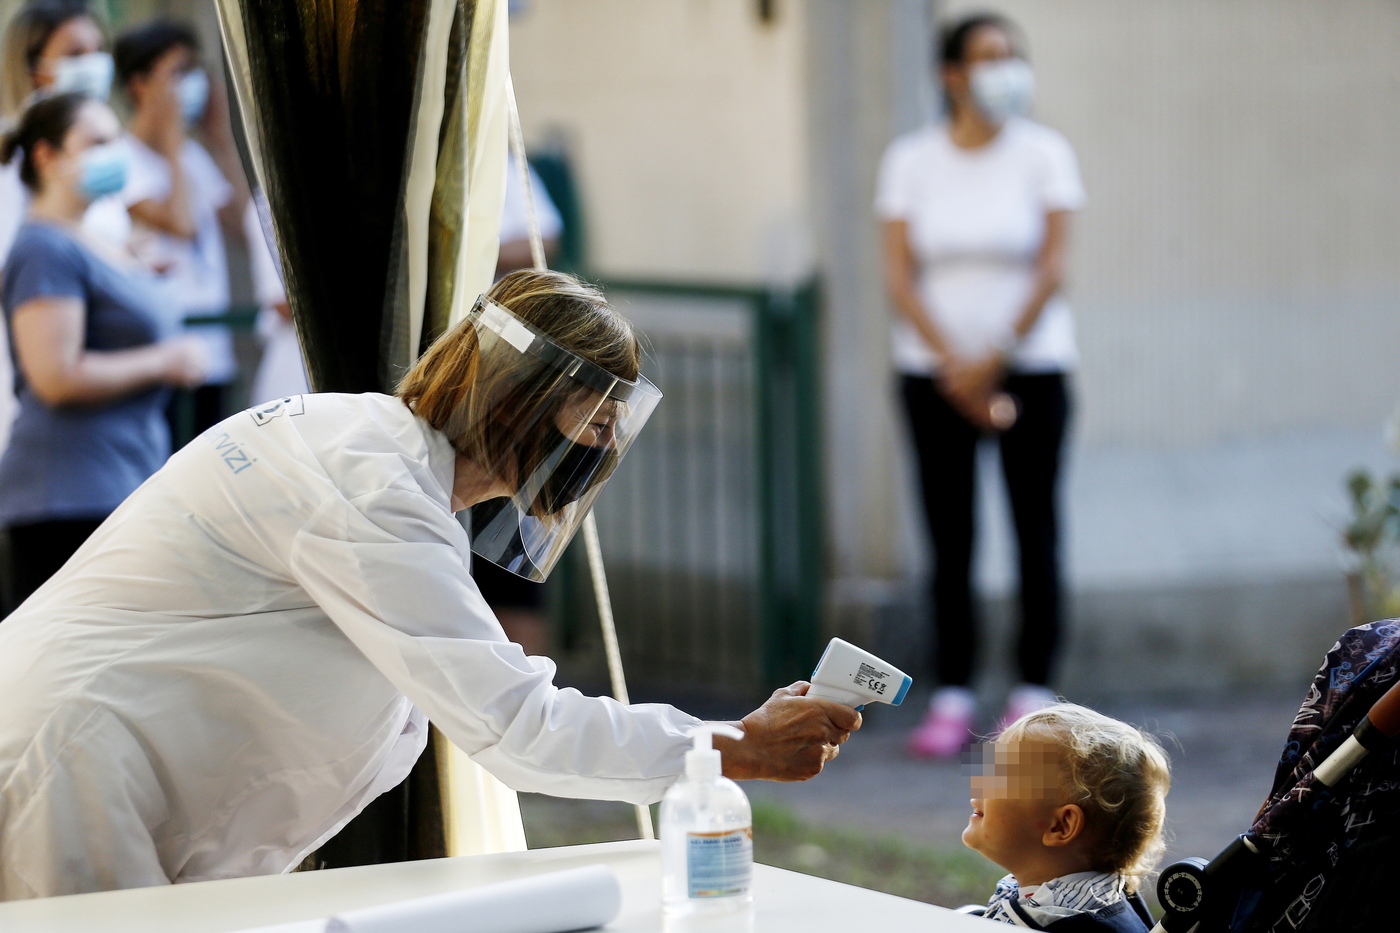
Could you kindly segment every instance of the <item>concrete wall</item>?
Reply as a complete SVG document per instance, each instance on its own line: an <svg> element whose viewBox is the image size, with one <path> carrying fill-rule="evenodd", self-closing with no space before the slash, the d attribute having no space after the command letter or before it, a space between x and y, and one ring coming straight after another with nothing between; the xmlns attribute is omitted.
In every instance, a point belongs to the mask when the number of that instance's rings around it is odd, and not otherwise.
<svg viewBox="0 0 1400 933"><path fill-rule="evenodd" d="M1181 0L1168 4L1088 0L1005 0L996 6L1025 27L1041 88L1037 115L1070 137L1079 152L1090 201L1076 229L1072 290L1085 354L1081 430L1085 443L1186 446L1308 427L1373 429L1400 396L1395 354L1400 344L1400 268L1395 218L1400 211L1395 159L1400 143L1400 8L1390 0L1362 0L1340 5L1319 0ZM956 0L950 10L985 6Z"/></svg>
<svg viewBox="0 0 1400 933"><path fill-rule="evenodd" d="M887 583L912 571L895 530L906 524L907 502L895 492L899 429L891 403L888 308L885 301L878 232L872 209L876 168L890 138L926 121L933 97L923 54L931 22L931 7L919 0L853 4L837 0L813 0L807 4L809 144L813 169L809 194L813 207L825 301L825 411L827 515L831 610L838 629L846 632Z"/></svg>
<svg viewBox="0 0 1400 933"><path fill-rule="evenodd" d="M585 200L591 266L604 273L751 283L806 272L810 265L804 216L807 160L803 76L804 4L779 1L773 21L762 21L752 0L609 0L603 4L567 0L533 0L511 21L513 74L527 145L538 146L557 134L572 155Z"/></svg>

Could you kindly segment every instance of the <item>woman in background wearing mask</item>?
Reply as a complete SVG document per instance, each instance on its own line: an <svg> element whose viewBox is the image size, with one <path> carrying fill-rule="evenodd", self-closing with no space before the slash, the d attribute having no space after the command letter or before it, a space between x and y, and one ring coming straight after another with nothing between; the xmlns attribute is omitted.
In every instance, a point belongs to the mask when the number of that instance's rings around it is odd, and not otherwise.
<svg viewBox="0 0 1400 933"><path fill-rule="evenodd" d="M90 203L123 187L129 157L116 117L107 105L83 93L66 93L43 98L29 108L0 148L0 159L18 158L21 177L31 194L30 207L4 265L0 294L19 368L19 408L10 443L0 461L0 523L8 527L12 544L12 583L16 605L54 573L113 509L164 463L170 448L163 412L167 385L197 385L204 372L203 347L189 338L160 341L160 316L146 269L106 241L85 231L82 222Z"/></svg>
<svg viewBox="0 0 1400 933"><path fill-rule="evenodd" d="M970 737L976 709L970 685L977 641L971 582L977 445L985 435L997 437L1015 527L1019 557L1021 625L1017 656L1021 683L1012 691L1005 714L1008 721L1054 700L1048 685L1060 637L1061 605L1056 492L1069 406L1065 375L1077 359L1069 306L1058 294L1065 264L1069 218L1084 200L1075 157L1062 135L1026 119L1033 91L1032 72L1017 47L1015 28L999 16L981 15L956 23L941 34L936 52L948 111L946 121L899 138L888 148L881 167L876 206L883 228L887 286L899 313L894 332L894 357L920 468L923 497L935 558L932 594L935 630L932 661L940 683L923 724L910 736L909 751L923 757L951 757Z"/></svg>
<svg viewBox="0 0 1400 933"><path fill-rule="evenodd" d="M36 91L49 90L53 92L82 91L103 99L108 95L113 77L113 60L104 49L104 37L85 0L30 0L15 15L7 27L4 40L3 65L0 69L0 112L7 124L13 123L23 111Z"/></svg>
<svg viewBox="0 0 1400 933"><path fill-rule="evenodd" d="M247 193L230 130L224 97L211 94L211 83L199 63L197 38L189 27L169 21L154 21L121 34L115 43L116 81L135 108L128 128L133 158L130 178L122 195L135 225L133 245L138 255L158 271L179 317L225 314L231 298L223 227L241 237ZM195 392L194 432L199 432L223 418L226 389L237 373L232 336L227 326L202 326L190 330L204 340L211 361L206 383ZM195 126L202 126L212 152L188 135Z"/></svg>
<svg viewBox="0 0 1400 933"><path fill-rule="evenodd" d="M8 131L38 94L82 91L105 101L113 79L113 59L104 49L104 35L84 0L30 0L9 21L0 50L0 132ZM25 216L29 196L19 176L18 159L0 165L0 266ZM130 222L119 199L111 196L95 202L84 222L89 229L122 243L130 234ZM15 410L11 361L7 343L0 332L0 453L4 448Z"/></svg>
<svg viewBox="0 0 1400 933"><path fill-rule="evenodd" d="M110 92L114 73L113 57L104 49L106 39L84 0L32 0L17 13L6 29L0 66L0 131L8 131L38 95L81 91L105 102ZM10 159L0 170L0 263L7 252L25 214L28 196L20 180L17 160ZM90 230L122 244L131 230L122 205L114 197L101 201L84 221Z"/></svg>

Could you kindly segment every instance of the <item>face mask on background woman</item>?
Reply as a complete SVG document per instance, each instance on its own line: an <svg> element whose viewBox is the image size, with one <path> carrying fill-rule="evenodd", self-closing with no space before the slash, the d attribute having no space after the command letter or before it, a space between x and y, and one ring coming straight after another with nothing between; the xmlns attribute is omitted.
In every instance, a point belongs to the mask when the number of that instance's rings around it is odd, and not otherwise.
<svg viewBox="0 0 1400 933"><path fill-rule="evenodd" d="M82 195L90 201L119 192L125 187L131 155L129 147L125 140L118 139L111 142L92 146L81 153L79 165L79 188Z"/></svg>
<svg viewBox="0 0 1400 933"><path fill-rule="evenodd" d="M186 125L192 125L198 122L203 116L207 105L209 93L209 83L207 75L203 69L195 68L185 73L179 80L177 89L182 115Z"/></svg>
<svg viewBox="0 0 1400 933"><path fill-rule="evenodd" d="M114 74L113 57L108 53L99 51L60 59L53 65L53 85L45 91L51 93L79 92L88 94L105 102L109 96Z"/></svg>
<svg viewBox="0 0 1400 933"><path fill-rule="evenodd" d="M1034 76L1027 62L1019 58L1002 58L973 65L970 76L970 89L975 105L985 118L999 126L1012 116L1025 116L1029 111L1034 97L1035 85Z"/></svg>

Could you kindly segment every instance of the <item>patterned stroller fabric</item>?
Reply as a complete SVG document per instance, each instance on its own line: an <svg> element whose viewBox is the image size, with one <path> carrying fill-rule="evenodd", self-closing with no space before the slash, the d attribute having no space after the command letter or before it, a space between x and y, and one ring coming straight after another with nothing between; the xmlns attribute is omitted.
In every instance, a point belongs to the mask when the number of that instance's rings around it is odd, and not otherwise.
<svg viewBox="0 0 1400 933"><path fill-rule="evenodd" d="M1312 771L1347 738L1373 705L1400 677L1400 620L1391 619L1350 629L1329 652L1297 715L1277 769L1274 786L1249 833L1270 854L1270 877L1242 898L1232 929L1238 933L1400 929L1393 904L1400 882L1400 760L1394 747L1371 753L1333 789L1318 782Z"/></svg>

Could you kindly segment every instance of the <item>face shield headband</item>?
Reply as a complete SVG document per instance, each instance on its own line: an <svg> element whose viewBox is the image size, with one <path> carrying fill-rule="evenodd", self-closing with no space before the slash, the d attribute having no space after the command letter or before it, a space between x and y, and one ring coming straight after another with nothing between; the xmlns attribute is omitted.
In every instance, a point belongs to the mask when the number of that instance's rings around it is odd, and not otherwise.
<svg viewBox="0 0 1400 933"><path fill-rule="evenodd" d="M557 562L601 490L662 397L660 391L642 375L633 381L621 379L564 347L499 304L482 295L467 318L477 344L474 390L448 430L459 453L482 469L493 483L511 488L511 495L488 499L458 513L477 556L532 581L543 581Z"/></svg>

